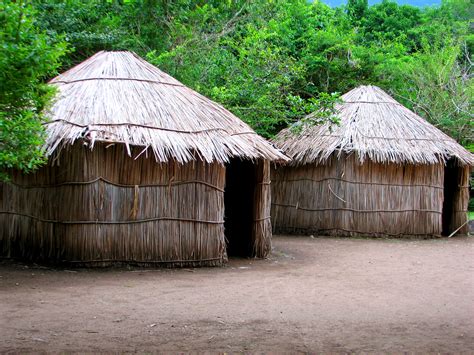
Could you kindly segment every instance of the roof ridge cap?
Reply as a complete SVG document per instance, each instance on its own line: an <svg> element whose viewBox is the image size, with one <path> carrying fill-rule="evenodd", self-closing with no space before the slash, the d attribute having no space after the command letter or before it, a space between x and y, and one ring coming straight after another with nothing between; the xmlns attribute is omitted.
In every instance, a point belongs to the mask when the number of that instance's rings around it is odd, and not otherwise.
<svg viewBox="0 0 474 355"><path fill-rule="evenodd" d="M186 87L185 85L181 83L177 84L177 83L166 82L155 80L148 79L134 78L111 77L95 77L93 78L86 78L70 80L56 80L49 82L52 84L60 83L69 84L73 83L86 81L101 80L116 80L135 81L146 82L158 84L168 85L182 87Z"/></svg>

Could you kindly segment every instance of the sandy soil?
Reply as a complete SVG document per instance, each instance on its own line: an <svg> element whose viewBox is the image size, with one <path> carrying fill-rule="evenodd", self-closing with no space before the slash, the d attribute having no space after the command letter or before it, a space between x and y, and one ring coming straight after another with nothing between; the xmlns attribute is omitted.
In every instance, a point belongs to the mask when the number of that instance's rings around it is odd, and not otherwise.
<svg viewBox="0 0 474 355"><path fill-rule="evenodd" d="M232 260L227 268L171 270L59 270L9 263L0 264L0 352L35 351L205 351L240 352L269 351L310 352L314 351L335 352L391 352L395 351L440 352L474 352L474 238L459 238L415 241L276 237L274 241L274 253L269 260Z"/></svg>

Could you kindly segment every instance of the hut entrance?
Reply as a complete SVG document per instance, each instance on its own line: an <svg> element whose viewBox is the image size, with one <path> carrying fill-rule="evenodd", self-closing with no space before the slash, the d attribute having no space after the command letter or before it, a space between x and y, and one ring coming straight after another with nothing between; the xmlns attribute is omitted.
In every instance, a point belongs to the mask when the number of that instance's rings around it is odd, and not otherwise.
<svg viewBox="0 0 474 355"><path fill-rule="evenodd" d="M226 166L226 184L224 196L225 210L225 234L227 241L227 252L229 256L251 256L252 252L252 236L254 196L256 176L256 169L255 164L250 161L233 158Z"/></svg>
<svg viewBox="0 0 474 355"><path fill-rule="evenodd" d="M442 235L449 235L454 229L459 227L454 225L455 210L455 199L459 197L460 193L459 181L461 172L459 167L455 163L454 159L450 159L446 164L445 168L444 177L444 196L442 218Z"/></svg>

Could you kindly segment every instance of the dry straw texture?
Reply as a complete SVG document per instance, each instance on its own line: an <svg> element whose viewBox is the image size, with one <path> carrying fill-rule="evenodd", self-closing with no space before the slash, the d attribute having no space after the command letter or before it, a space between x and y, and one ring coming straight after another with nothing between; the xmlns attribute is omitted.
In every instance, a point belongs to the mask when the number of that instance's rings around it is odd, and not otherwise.
<svg viewBox="0 0 474 355"><path fill-rule="evenodd" d="M327 124L305 128L301 134L294 134L288 129L281 131L273 142L292 158L291 165L299 165L311 163L324 163L332 154L355 153L360 162L370 159L375 162L388 163L433 164L442 163L454 156L461 165L474 165L474 157L453 139L399 103L378 87L372 86L360 86L342 96L343 103L337 106L338 114L342 124L332 127Z"/></svg>
<svg viewBox="0 0 474 355"><path fill-rule="evenodd" d="M396 236L441 235L442 229L443 188L444 169L442 164L414 166L414 165L381 164L368 161L363 164L358 163L355 155L339 157L334 156L324 165L309 164L297 167L282 167L275 171L272 181L272 222L276 233L323 234L346 236L362 235L367 236Z"/></svg>
<svg viewBox="0 0 474 355"><path fill-rule="evenodd" d="M130 52L101 52L51 81L59 90L57 99L48 112L46 152L51 158L48 165L29 176L15 172L11 183L0 184L0 256L17 257L33 260L103 266L122 262L143 265L187 266L220 265L227 260L226 242L224 229L226 164L231 158L252 160L255 171L252 219L243 223L253 224L248 236L241 235L252 243L252 256L265 257L271 249L270 195L269 178L271 161L286 161L286 157L230 112L197 93Z"/></svg>
<svg viewBox="0 0 474 355"><path fill-rule="evenodd" d="M130 146L142 146L143 154L152 153L160 163L171 159L183 163L198 159L209 163L214 162L226 163L232 156L253 159L286 160L287 158L254 132L250 127L224 108L194 91L131 52L100 52L79 65L53 79L50 83L58 87L59 94L49 113L51 121L46 123L47 137L46 148L48 155L57 152L66 145L71 145L78 140L88 140L92 148L95 142L119 142L125 144L130 155Z"/></svg>
<svg viewBox="0 0 474 355"><path fill-rule="evenodd" d="M271 211L271 199L270 162L261 160L257 165L256 170L256 178L257 184L254 193L253 228L252 233L253 255L260 258L268 256L271 250L271 245L272 229L270 213Z"/></svg>
<svg viewBox="0 0 474 355"><path fill-rule="evenodd" d="M0 255L40 261L57 262L61 261L100 266L106 264L122 262L144 265L187 266L204 265L221 265L226 259L224 232L224 203L225 167L217 163L190 162L184 165L174 162L158 164L152 159L140 158L130 159L122 145L106 148L101 143L91 150L77 144L62 153L56 165L44 167L32 175L15 174L12 183L3 185L3 197L0 201L0 225L5 226L0 233ZM140 148L132 148L132 153L138 153Z"/></svg>
<svg viewBox="0 0 474 355"><path fill-rule="evenodd" d="M333 128L326 125L305 128L301 134L293 134L288 129L281 132L274 142L293 158L292 162L273 171L272 182L272 222L276 233L307 233L349 236L358 235L369 236L415 236L438 235L456 230L466 222L466 212L469 195L468 184L470 166L474 163L473 155L448 136L397 102L379 88L372 86L361 86L342 96L343 102L337 107L341 125ZM466 232L465 226L459 232Z"/></svg>

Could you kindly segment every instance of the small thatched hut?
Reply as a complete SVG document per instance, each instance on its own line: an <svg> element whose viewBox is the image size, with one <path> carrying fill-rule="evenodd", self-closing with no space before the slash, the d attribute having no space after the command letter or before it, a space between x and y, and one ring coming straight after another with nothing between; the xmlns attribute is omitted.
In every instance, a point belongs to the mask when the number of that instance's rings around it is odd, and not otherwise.
<svg viewBox="0 0 474 355"><path fill-rule="evenodd" d="M466 222L466 213L469 196L468 183L470 166L474 163L473 155L449 137L420 117L400 104L379 88L374 86L361 86L341 96L343 101L337 108L341 126L330 127L328 124L306 128L299 134L294 134L287 129L280 132L273 142L293 159L291 163L272 172L272 224L276 233L319 234L346 236L361 235L366 236L420 236L450 234ZM465 232L465 226L458 231Z"/></svg>
<svg viewBox="0 0 474 355"><path fill-rule="evenodd" d="M0 186L0 256L43 261L101 265L119 262L169 266L200 265L219 265L225 262L228 254L263 257L269 252L271 245L270 200L270 162L288 159L235 116L219 105L209 100L130 52L100 52L51 81L59 90L57 99L48 113L46 151L49 157L48 165L29 175L13 172L13 180Z"/></svg>

